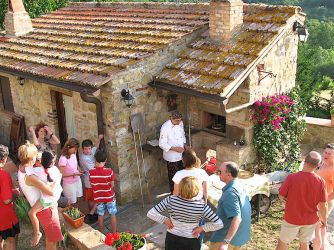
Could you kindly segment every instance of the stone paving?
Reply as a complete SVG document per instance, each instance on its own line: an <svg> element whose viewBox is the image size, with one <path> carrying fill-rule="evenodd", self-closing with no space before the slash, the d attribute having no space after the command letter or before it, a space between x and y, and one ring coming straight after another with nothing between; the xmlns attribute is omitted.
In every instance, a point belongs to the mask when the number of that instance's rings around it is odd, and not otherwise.
<svg viewBox="0 0 334 250"><path fill-rule="evenodd" d="M147 248L148 250L155 249L164 249L164 241L166 232L166 228L164 225L158 224L151 220L146 217L147 212L153 205L157 203L169 194L167 190L169 187L165 186L160 188L152 190L152 195L154 198L152 203L146 202L143 208L141 204L139 204L134 202L127 204L124 206L118 207L117 222L118 220L118 231L129 231L137 233L145 234L149 234L147 241L148 243ZM325 250L330 250L334 249L334 209L328 218L327 239L326 246ZM105 233L110 232L109 219L110 218L106 218L105 223ZM95 228L97 228L97 222L92 225ZM208 249L205 245L203 249Z"/></svg>

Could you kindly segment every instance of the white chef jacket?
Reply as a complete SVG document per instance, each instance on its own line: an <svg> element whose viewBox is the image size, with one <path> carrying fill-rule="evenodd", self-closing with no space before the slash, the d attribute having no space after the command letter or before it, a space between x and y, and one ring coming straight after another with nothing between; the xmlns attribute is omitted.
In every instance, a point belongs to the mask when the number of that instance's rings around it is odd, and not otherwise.
<svg viewBox="0 0 334 250"><path fill-rule="evenodd" d="M186 142L184 128L182 120L179 125L173 125L171 121L172 120L167 120L162 126L160 131L159 146L163 151L163 156L164 160L171 162L176 162L181 160L182 158L182 153L180 153L170 150L172 146L173 147L183 147Z"/></svg>

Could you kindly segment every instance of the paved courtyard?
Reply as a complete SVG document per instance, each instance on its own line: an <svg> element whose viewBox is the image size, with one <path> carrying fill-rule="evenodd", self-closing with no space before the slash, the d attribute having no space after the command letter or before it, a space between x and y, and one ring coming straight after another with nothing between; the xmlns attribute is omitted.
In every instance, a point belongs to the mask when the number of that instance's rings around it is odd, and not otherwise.
<svg viewBox="0 0 334 250"><path fill-rule="evenodd" d="M131 231L137 233L145 234L149 234L147 239L148 243L148 249L164 249L164 242L166 231L165 225L158 224L154 222L146 217L147 211L152 208L153 204L156 204L165 197L169 195L168 190L168 185L155 189L154 189L151 196L155 197L152 204L147 202L143 208L141 204L133 202L119 208L117 216L118 227L118 231ZM327 234L326 250L330 250L334 249L334 212L333 210L329 217L328 223ZM105 233L110 232L109 222L108 217L105 222ZM97 223L91 225L95 228L97 228ZM203 249L208 249L205 245Z"/></svg>

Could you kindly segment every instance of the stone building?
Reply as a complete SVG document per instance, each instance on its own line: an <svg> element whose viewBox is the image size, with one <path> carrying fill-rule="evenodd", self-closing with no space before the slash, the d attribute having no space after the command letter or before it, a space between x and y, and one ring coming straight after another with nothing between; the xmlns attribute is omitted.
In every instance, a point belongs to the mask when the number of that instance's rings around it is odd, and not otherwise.
<svg viewBox="0 0 334 250"><path fill-rule="evenodd" d="M66 7L30 21L18 0L12 0L12 4L6 16L6 31L0 38L0 75L1 79L0 110L0 132L4 141L8 143L8 129L13 113L24 115L26 127L41 121L47 122L64 143L67 138L75 137L81 140L88 138L95 139L99 133L104 133L109 162L116 173L116 193L121 203L138 198L139 188L135 149L130 120L132 115L140 113L144 118L144 128L141 135L142 142L158 138L160 125L169 117L168 111L177 107L183 114L188 136L193 147L200 152L210 149L216 149L218 160L234 160L240 163L254 160L254 151L251 144L252 136L252 125L249 119L250 105L262 96L289 91L295 84L298 38L295 26L304 23L305 16L298 7L279 7L245 4L240 0L223 0L200 4L156 3L72 3ZM153 187L167 181L165 166L159 149L144 144L144 154L149 186ZM134 98L132 107L126 103L123 95L127 90ZM245 145L233 144L241 139L245 140Z"/></svg>

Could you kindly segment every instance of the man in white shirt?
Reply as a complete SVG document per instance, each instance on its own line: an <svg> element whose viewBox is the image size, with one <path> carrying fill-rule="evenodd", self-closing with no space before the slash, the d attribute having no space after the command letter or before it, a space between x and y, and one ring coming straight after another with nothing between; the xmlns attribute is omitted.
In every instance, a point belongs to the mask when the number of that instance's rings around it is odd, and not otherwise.
<svg viewBox="0 0 334 250"><path fill-rule="evenodd" d="M163 157L167 162L168 177L171 193L173 193L174 184L172 179L177 171L183 169L182 158L182 153L184 150L186 142L185 134L182 119L182 115L177 111L172 111L170 119L163 124L160 131L159 146L163 151Z"/></svg>

